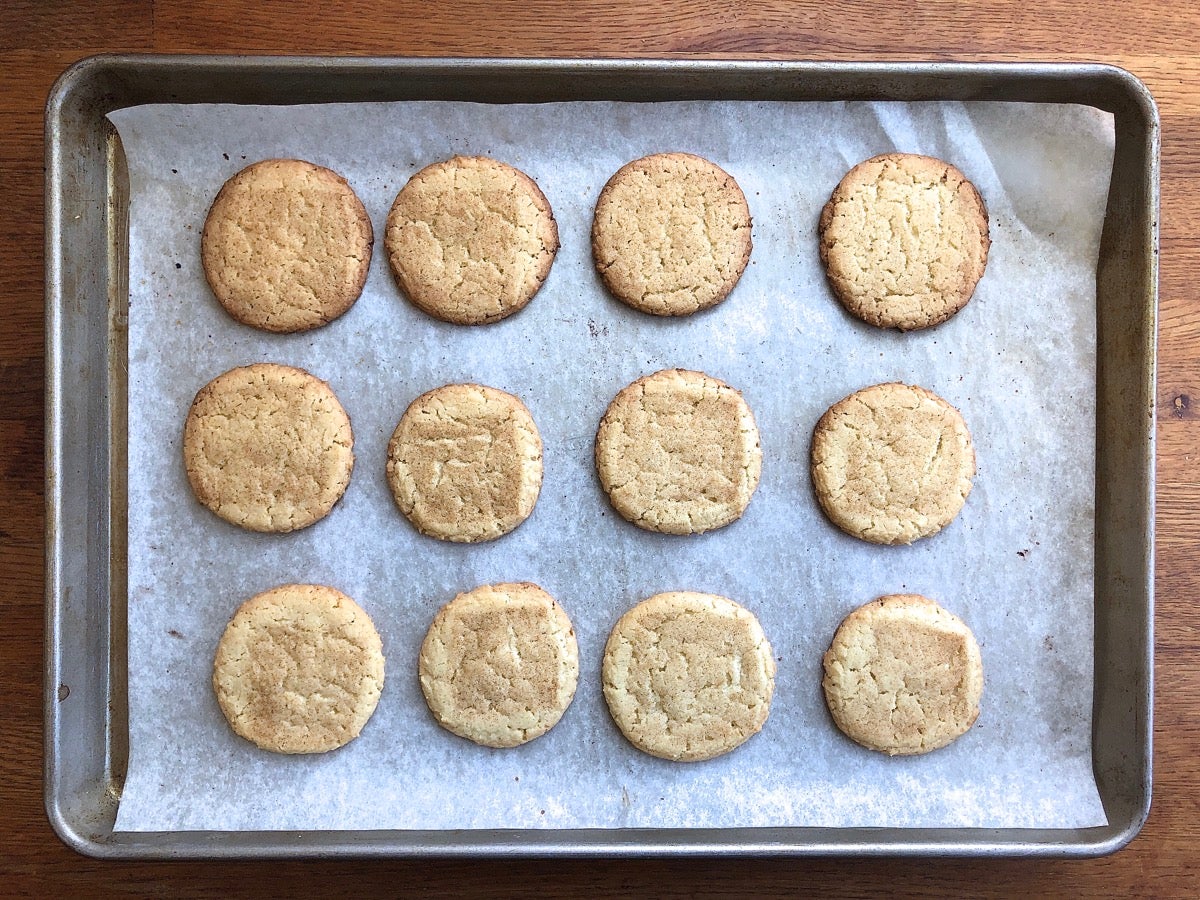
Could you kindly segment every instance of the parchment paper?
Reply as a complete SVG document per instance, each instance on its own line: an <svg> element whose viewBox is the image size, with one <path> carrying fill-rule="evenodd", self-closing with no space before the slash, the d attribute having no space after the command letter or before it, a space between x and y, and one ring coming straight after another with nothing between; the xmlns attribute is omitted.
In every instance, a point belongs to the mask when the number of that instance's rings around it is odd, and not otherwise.
<svg viewBox="0 0 1200 900"><path fill-rule="evenodd" d="M1074 827L1105 823L1091 769L1096 256L1114 149L1111 117L1085 107L1003 104L596 103L500 106L431 102L324 106L149 106L113 113L128 158L131 191L129 357L129 764L117 830L724 826L764 825ZM524 312L496 325L469 329L435 322L401 298L378 240L364 296L342 320L309 334L276 337L233 323L210 294L201 271L198 239L207 208L223 181L247 164L269 156L298 156L343 172L366 204L379 238L394 194L419 167L456 153L493 155L528 172L549 197L563 244L545 287ZM988 204L993 242L987 271L972 302L945 325L908 335L881 331L852 321L831 296L819 267L815 230L820 207L851 164L894 148L953 160L977 185ZM598 683L602 644L619 614L641 599L671 588L726 594L757 613L779 659L775 700L764 731L735 752L711 762L673 765L632 749L609 720ZM288 581L328 583L353 596L372 616L384 641L388 677L379 708L359 739L328 755L285 757L258 750L229 731L210 689L212 654L229 616L247 596ZM302 366L330 382L352 417L358 462L347 495L326 520L293 535L252 535L220 521L193 500L181 465L181 427L195 391L227 368L262 360ZM742 520L712 534L683 538L650 534L624 522L610 509L592 471L593 432L610 398L635 377L672 365L703 370L742 389L758 420L764 452L762 484ZM940 534L906 548L876 547L842 535L818 511L807 472L811 428L826 407L855 389L889 379L927 386L961 409L976 441L980 471L962 514ZM633 313L605 294L589 260L590 213L604 181L624 163L647 153L679 149L701 154L727 169L744 187L754 218L752 262L731 297L711 311L679 320ZM438 728L425 708L415 674L417 650L434 612L458 592L498 580L534 580L558 598L575 622L582 664L575 703L552 732L516 750L485 750ZM821 656L842 616L878 594L924 592L964 618L982 645L986 688L978 725L950 747L922 757L890 758L855 746L832 726L820 694ZM545 485L533 516L513 534L484 546L454 545L419 536L395 509L383 475L387 439L409 401L432 386L473 380L518 394L533 412L545 442Z"/></svg>

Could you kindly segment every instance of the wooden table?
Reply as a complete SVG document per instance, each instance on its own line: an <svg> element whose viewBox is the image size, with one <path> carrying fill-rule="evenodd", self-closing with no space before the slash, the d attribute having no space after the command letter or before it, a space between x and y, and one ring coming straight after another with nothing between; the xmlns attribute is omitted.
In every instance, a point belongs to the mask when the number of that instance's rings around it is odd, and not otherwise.
<svg viewBox="0 0 1200 900"><path fill-rule="evenodd" d="M98 0L90 4L12 0L0 10L0 379L4 396L0 411L0 746L0 895L217 894L246 891L365 895L383 893L655 895L877 895L882 893L1188 895L1200 894L1200 753L1200 579L1197 448L1200 395L1200 275L1200 5L1156 0L993 0L926 0L922 4L719 0L663 0L647 4L597 0L446 0L442 3L296 0L286 12L268 12L258 0ZM48 827L42 805L41 653L43 626L43 397L42 110L50 84L70 62L100 51L432 55L769 57L790 59L1069 60L1113 62L1144 79L1160 105L1163 126L1158 481L1157 635L1154 806L1147 826L1131 846L1111 857L1092 861L633 861L173 863L114 864L87 860L65 848Z"/></svg>

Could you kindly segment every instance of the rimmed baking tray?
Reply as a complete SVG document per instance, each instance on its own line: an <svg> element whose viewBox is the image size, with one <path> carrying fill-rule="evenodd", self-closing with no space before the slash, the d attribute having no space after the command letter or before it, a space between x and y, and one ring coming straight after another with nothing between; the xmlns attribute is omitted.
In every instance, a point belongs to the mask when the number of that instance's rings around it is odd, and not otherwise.
<svg viewBox="0 0 1200 900"><path fill-rule="evenodd" d="M1125 71L1104 65L747 62L717 61L495 60L99 56L75 64L52 89L46 112L47 582L45 673L45 792L48 817L62 839L84 854L114 858L210 857L520 855L999 855L1084 856L1111 852L1134 838L1148 814L1151 792L1154 440L1159 125L1154 103L1142 83ZM128 193L120 144L105 115L138 104L214 102L272 104L407 100L420 99L521 102L580 100L989 100L1086 104L1113 113L1117 142L1097 273L1097 404L1093 762L1108 826L1078 829L946 829L832 828L113 833L127 756L125 606L125 459Z"/></svg>

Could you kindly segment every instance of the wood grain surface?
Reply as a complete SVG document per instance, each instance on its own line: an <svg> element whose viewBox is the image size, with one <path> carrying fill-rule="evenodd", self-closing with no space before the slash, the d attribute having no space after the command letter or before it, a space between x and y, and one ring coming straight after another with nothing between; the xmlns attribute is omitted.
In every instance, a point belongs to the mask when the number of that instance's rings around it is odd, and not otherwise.
<svg viewBox="0 0 1200 900"><path fill-rule="evenodd" d="M98 0L90 3L8 0L0 15L0 459L0 896L320 894L325 896L422 895L750 896L1015 895L1197 896L1200 885L1200 611L1198 434L1200 430L1200 4L1159 0L932 0L888 3L709 0L662 0L652 3L587 0L469 0L268 4L257 0ZM790 59L1085 60L1120 64L1144 80L1156 97L1162 116L1162 221L1159 367L1155 773L1153 810L1144 831L1129 847L1108 858L1086 861L819 860L287 862L113 864L84 859L61 845L47 824L42 802L43 472L43 106L52 81L74 60L103 51L416 55L741 57Z"/></svg>

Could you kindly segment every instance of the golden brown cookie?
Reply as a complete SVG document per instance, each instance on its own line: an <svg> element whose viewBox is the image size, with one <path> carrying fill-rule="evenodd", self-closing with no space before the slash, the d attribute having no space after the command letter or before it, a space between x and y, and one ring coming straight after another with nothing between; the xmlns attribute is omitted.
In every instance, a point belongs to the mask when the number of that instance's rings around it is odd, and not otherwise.
<svg viewBox="0 0 1200 900"><path fill-rule="evenodd" d="M598 198L592 229L592 246L595 265L606 286L618 299L643 312L666 316L686 315L713 306L725 298L740 279L751 255L751 217L744 195L734 178L710 161L687 153L663 153L631 161L611 177Z"/></svg>
<svg viewBox="0 0 1200 900"><path fill-rule="evenodd" d="M611 714L623 734L640 750L661 758L679 761L707 760L731 751L760 731L768 716L774 687L775 663L770 646L754 614L722 596L688 592L669 592L650 597L624 614L613 629L606 644L602 666L603 693Z"/></svg>
<svg viewBox="0 0 1200 900"><path fill-rule="evenodd" d="M531 514L539 495L543 470L541 437L528 410L517 397L497 389L474 384L451 384L426 393L412 402L399 422L390 441L386 468L388 481L398 507L419 531L429 536L455 542L478 542L494 539L512 531Z"/></svg>
<svg viewBox="0 0 1200 900"><path fill-rule="evenodd" d="M262 532L289 532L312 524L327 515L348 486L354 461L350 419L327 383L300 369L268 362L233 369L212 380L195 396L184 426L183 455L188 478L197 499L221 518L247 529Z"/></svg>
<svg viewBox="0 0 1200 900"><path fill-rule="evenodd" d="M548 275L559 245L557 226L549 203L533 180L510 165L486 157L455 157L429 166L416 173L400 191L387 218L385 244L391 268L402 291L418 308L438 319L457 324L482 324L498 321L522 309L538 291Z"/></svg>
<svg viewBox="0 0 1200 900"><path fill-rule="evenodd" d="M205 220L201 245L202 263L206 278L218 300L236 321L272 332L298 332L322 326L345 313L359 297L367 277L374 237L372 227L364 206L344 178L329 169L295 159L269 159L248 166L228 180L218 194Z"/></svg>
<svg viewBox="0 0 1200 900"><path fill-rule="evenodd" d="M960 413L943 399L923 388L888 382L859 390L833 405L816 424L811 449L811 472L817 500L832 522L850 535L878 544L907 544L941 530L959 513L970 491L976 469L972 438Z"/></svg>
<svg viewBox="0 0 1200 900"><path fill-rule="evenodd" d="M615 509L627 520L647 530L673 534L696 534L727 525L742 516L760 480L762 455L754 416L739 392L723 382L699 372L671 368L640 378L618 393L603 416L596 436L595 455L598 476Z"/></svg>
<svg viewBox="0 0 1200 900"><path fill-rule="evenodd" d="M419 657L419 680L428 706L439 723L453 733L486 747L503 748L518 746L544 734L558 722L574 697L578 675L578 648L571 622L562 607L539 586L529 583L504 583L482 586L457 596L437 613L424 640Z"/></svg>
<svg viewBox="0 0 1200 900"><path fill-rule="evenodd" d="M327 586L290 584L261 593L244 602L231 619L218 644L214 661L213 685L220 708L235 732L263 749L281 753L321 753L341 747L358 736L376 708L384 682L384 660L380 638L368 615L346 595Z"/></svg>
<svg viewBox="0 0 1200 900"><path fill-rule="evenodd" d="M911 154L895 153L878 156L856 165L842 180L823 209L819 223L820 257L833 291L849 312L872 325L906 331L936 325L951 317L969 301L985 269L990 243L987 210L979 193L957 168L940 160Z"/></svg>
<svg viewBox="0 0 1200 900"><path fill-rule="evenodd" d="M982 658L974 636L962 620L921 595L889 595L856 609L841 623L825 656L823 686L827 704L838 728L858 744L892 755L921 754L945 746L966 732L977 720L983 684Z"/></svg>

